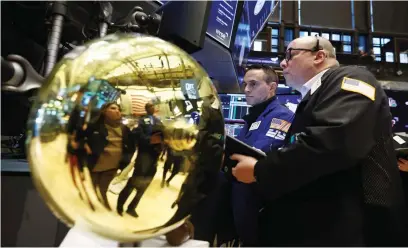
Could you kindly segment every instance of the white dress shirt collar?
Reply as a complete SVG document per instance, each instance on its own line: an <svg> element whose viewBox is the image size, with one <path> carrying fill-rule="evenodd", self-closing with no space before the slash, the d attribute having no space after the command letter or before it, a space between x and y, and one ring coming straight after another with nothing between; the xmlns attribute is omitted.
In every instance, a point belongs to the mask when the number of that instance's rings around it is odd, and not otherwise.
<svg viewBox="0 0 408 248"><path fill-rule="evenodd" d="M302 86L300 90L299 90L302 96L302 100L315 84L321 83L321 78L324 74L324 73L330 69L329 67L328 69L326 69L317 74L308 81Z"/></svg>

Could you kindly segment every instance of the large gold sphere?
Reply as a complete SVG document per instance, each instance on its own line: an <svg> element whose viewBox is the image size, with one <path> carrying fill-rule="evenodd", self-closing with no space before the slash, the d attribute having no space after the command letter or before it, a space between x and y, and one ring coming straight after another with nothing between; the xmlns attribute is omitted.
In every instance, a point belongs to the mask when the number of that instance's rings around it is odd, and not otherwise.
<svg viewBox="0 0 408 248"><path fill-rule="evenodd" d="M183 224L195 206L211 191L222 161L224 145L224 125L220 101L208 75L191 56L173 44L154 37L132 34L113 34L77 47L60 61L45 81L31 112L28 127L28 155L33 179L38 190L55 215L70 226L80 223L99 235L122 242L134 242L164 234ZM163 181L164 171L168 171Z"/></svg>

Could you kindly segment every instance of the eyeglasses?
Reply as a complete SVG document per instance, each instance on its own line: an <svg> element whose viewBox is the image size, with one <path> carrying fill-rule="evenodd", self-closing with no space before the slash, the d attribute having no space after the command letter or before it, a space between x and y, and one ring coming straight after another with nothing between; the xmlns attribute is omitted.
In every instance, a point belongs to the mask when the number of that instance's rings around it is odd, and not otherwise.
<svg viewBox="0 0 408 248"><path fill-rule="evenodd" d="M317 36L317 35L315 36L316 40L316 44L312 49L298 48L290 48L286 50L285 55L285 59L287 63L292 59L292 51L301 51L316 52L324 49L319 46L319 40Z"/></svg>

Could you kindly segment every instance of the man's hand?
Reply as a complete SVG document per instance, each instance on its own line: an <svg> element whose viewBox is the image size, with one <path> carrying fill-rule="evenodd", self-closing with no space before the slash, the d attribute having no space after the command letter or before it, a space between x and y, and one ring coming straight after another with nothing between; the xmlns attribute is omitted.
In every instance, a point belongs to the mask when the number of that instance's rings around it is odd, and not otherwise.
<svg viewBox="0 0 408 248"><path fill-rule="evenodd" d="M230 158L231 160L235 160L239 162L238 163L233 169L232 167L232 173L235 178L239 181L245 183L252 183L256 181L255 177L254 176L254 168L257 161L255 158L238 154L233 154Z"/></svg>
<svg viewBox="0 0 408 248"><path fill-rule="evenodd" d="M85 144L84 147L86 151L87 154L90 155L92 154L92 151L89 145L87 144Z"/></svg>
<svg viewBox="0 0 408 248"><path fill-rule="evenodd" d="M399 170L406 172L408 172L408 160L400 158L399 157L398 164Z"/></svg>

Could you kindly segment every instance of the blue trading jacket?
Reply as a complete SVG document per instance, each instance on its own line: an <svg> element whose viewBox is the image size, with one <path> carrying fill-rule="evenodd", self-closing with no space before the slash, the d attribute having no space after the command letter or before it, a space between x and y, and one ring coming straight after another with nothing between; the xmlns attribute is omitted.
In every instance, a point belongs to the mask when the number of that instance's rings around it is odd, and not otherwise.
<svg viewBox="0 0 408 248"><path fill-rule="evenodd" d="M286 107L280 104L279 100L275 98L269 104L253 123L249 127L246 123L237 138L247 144L261 150L266 153L279 148L283 146L286 135L294 118L294 113ZM256 184L249 185L234 181L232 182L231 203L236 233L244 246L259 246L258 214L261 207L262 209L261 200L256 189Z"/></svg>
<svg viewBox="0 0 408 248"><path fill-rule="evenodd" d="M237 246L239 240L248 246L256 246L258 243L257 219L259 210L259 199L256 194L251 185L228 181L221 171L220 176L216 188L211 195L196 208L192 215L192 221L195 227L195 238L209 241L212 246ZM265 152L282 147L287 132L294 117L294 113L284 106L275 98L268 105L251 126L245 125L241 131L237 138L247 144Z"/></svg>
<svg viewBox="0 0 408 248"><path fill-rule="evenodd" d="M265 153L277 148L281 147L284 143L285 138L288 130L294 118L294 113L284 106L280 104L279 100L276 99L271 102L263 112L249 128L246 123L237 138L247 144L251 146L261 150L265 152Z"/></svg>

